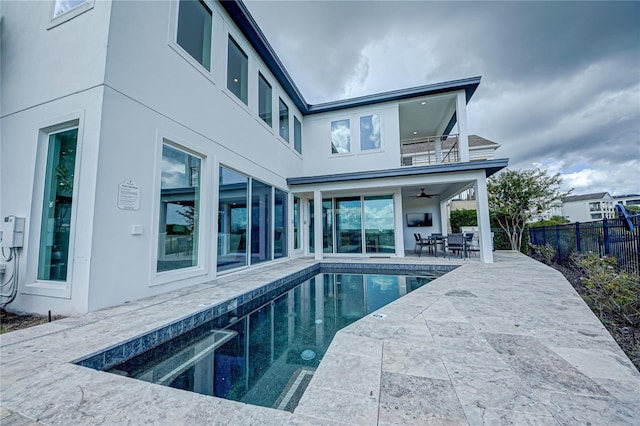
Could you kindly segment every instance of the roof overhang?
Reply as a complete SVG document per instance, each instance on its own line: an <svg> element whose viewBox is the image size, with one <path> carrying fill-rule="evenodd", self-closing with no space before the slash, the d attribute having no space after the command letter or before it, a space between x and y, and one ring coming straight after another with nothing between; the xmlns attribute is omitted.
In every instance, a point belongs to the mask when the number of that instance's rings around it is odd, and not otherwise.
<svg viewBox="0 0 640 426"><path fill-rule="evenodd" d="M411 176L437 174L480 170L484 170L486 177L493 175L502 169L508 166L508 159L493 159L491 160L441 164L437 165L419 166L397 168L391 169L368 171L301 177L288 178L287 182L290 186L341 182L361 180L389 178Z"/></svg>

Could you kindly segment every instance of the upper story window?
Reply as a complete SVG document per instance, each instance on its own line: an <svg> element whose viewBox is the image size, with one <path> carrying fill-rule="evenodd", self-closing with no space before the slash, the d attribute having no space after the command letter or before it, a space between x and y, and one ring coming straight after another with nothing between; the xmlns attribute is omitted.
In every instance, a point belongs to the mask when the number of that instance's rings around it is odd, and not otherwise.
<svg viewBox="0 0 640 426"><path fill-rule="evenodd" d="M67 12L78 7L87 2L87 0L56 0L54 8L53 17L54 18L58 17Z"/></svg>
<svg viewBox="0 0 640 426"><path fill-rule="evenodd" d="M381 147L380 120L379 114L360 117L360 151L380 149Z"/></svg>
<svg viewBox="0 0 640 426"><path fill-rule="evenodd" d="M347 153L351 152L350 137L350 119L343 119L345 120L331 121L331 143L332 153L336 154L339 153Z"/></svg>
<svg viewBox="0 0 640 426"><path fill-rule="evenodd" d="M267 81L262 74L259 74L258 83L258 113L260 118L271 127L272 125L272 87Z"/></svg>
<svg viewBox="0 0 640 426"><path fill-rule="evenodd" d="M285 141L289 142L289 110L288 106L284 103L282 99L279 99L279 134Z"/></svg>
<svg viewBox="0 0 640 426"><path fill-rule="evenodd" d="M589 207L590 211L597 211L601 210L601 207L600 202L592 202L594 203L589 203Z"/></svg>
<svg viewBox="0 0 640 426"><path fill-rule="evenodd" d="M202 1L188 0L181 0L179 4L177 35L177 44L181 46L184 50L209 71L211 64L211 45L212 23L212 13Z"/></svg>
<svg viewBox="0 0 640 426"><path fill-rule="evenodd" d="M248 104L248 83L247 79L248 73L248 57L231 36L228 37L228 52L227 75L227 88L239 98L244 104Z"/></svg>
<svg viewBox="0 0 640 426"><path fill-rule="evenodd" d="M301 123L298 119L298 118L294 116L294 148L298 153L302 154L302 127Z"/></svg>

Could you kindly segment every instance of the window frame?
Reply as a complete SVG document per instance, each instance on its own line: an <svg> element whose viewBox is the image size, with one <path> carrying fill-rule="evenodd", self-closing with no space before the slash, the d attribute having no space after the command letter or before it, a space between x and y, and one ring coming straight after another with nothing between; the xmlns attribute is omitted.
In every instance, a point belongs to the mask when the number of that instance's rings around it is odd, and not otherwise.
<svg viewBox="0 0 640 426"><path fill-rule="evenodd" d="M51 7L50 12L51 19L49 24L46 29L49 30L70 20L94 8L95 4L95 0L86 0L82 3L62 13L57 16L54 16L57 2L59 1L54 0Z"/></svg>
<svg viewBox="0 0 640 426"><path fill-rule="evenodd" d="M345 118L336 120L332 120L329 122L330 126L330 148L331 152L330 153L333 157L337 156L341 156L352 155L355 153L352 144L352 134L351 121L351 117ZM349 138L348 142L349 150L345 152L334 152L335 144L334 146L333 139L334 123L339 123L342 122L347 122L349 131Z"/></svg>
<svg viewBox="0 0 640 426"><path fill-rule="evenodd" d="M302 155L302 150L303 152L302 145L302 121L298 119L298 117L294 114L293 126L294 128L294 144L293 142L294 151L298 153L301 157ZM298 137L298 133L297 129L299 126L299 139Z"/></svg>
<svg viewBox="0 0 640 426"><path fill-rule="evenodd" d="M288 144L290 143L290 134L291 118L290 120L291 114L291 110L286 102L285 102L280 95L278 98L278 134L280 138ZM286 138L283 134L284 129L282 123L281 104L285 106L286 110Z"/></svg>
<svg viewBox="0 0 640 426"><path fill-rule="evenodd" d="M197 0L201 3L211 12L211 22L210 63L210 70L206 68L199 62L177 42L178 30L179 11L180 1L172 2L170 23L168 33L167 44L180 56L195 69L208 79L214 84L216 84L214 79L215 59L215 30L219 25L217 16L209 0Z"/></svg>
<svg viewBox="0 0 640 426"><path fill-rule="evenodd" d="M273 86L261 71L258 71L258 75L257 90L258 94L257 99L257 116L260 122L264 125L273 130L274 119L273 108L274 93ZM261 115L261 110L260 112L261 104L260 88L261 80L268 86L269 90L270 98L268 104L270 108L269 114L271 123L267 122Z"/></svg>
<svg viewBox="0 0 640 426"><path fill-rule="evenodd" d="M48 156L48 147L49 135L77 128L76 159L74 169L74 183L71 212L68 257L74 259L76 255L76 243L79 203L79 196L81 188L81 169L83 150L84 110L41 122L38 126L38 133L36 157L36 174L34 178L32 194L36 195L32 200L31 217L39 218L35 220L27 220L29 229L28 240L25 244L28 255L26 264L25 285L20 288L20 293L67 299L71 299L71 291L73 279L76 272L75 262L67 271L66 281L37 280L37 274L39 259L39 244L42 227L41 219L43 211L46 167Z"/></svg>
<svg viewBox="0 0 640 426"><path fill-rule="evenodd" d="M240 101L244 107L248 107L249 103L249 56L245 51L245 50L232 34L228 32L227 35L226 62L225 82L226 81L225 87L228 92L233 95L233 99ZM240 84L240 95L235 93L230 86L229 76L230 54L231 50L230 49L232 43L238 51L244 58L246 62L245 78L237 82ZM244 92L245 99L241 98Z"/></svg>
<svg viewBox="0 0 640 426"><path fill-rule="evenodd" d="M358 147L358 151L363 154L379 152L383 149L382 130L382 115L376 112L372 112L367 114L358 116L358 136L359 142ZM362 138L363 134L362 129L362 119L366 117L372 117L372 122L374 116L377 116L378 123L379 129L379 147L375 148L364 149L362 143Z"/></svg>
<svg viewBox="0 0 640 426"><path fill-rule="evenodd" d="M152 248L149 260L149 271L151 278L149 282L149 287L172 283L178 280L196 277L208 274L210 253L208 245L210 225L211 221L206 215L210 208L209 192L210 170L211 161L204 147L171 134L163 134L159 132L156 138L156 149L155 156L156 162L152 204L153 218L151 222ZM159 236L160 209L161 195L162 164L163 148L165 144L175 149L200 159L200 177L199 228L197 252L197 266L157 272L157 267Z"/></svg>

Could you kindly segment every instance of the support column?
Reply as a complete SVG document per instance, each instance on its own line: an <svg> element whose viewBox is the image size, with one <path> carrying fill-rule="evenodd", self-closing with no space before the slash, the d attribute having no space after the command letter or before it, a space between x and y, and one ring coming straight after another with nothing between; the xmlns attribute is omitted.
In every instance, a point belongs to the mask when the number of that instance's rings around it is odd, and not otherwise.
<svg viewBox="0 0 640 426"><path fill-rule="evenodd" d="M323 233L322 202L322 192L318 190L314 190L314 254L316 260L323 260Z"/></svg>
<svg viewBox="0 0 640 426"><path fill-rule="evenodd" d="M461 162L469 162L469 151L466 108L466 94L464 90L457 93L456 104L456 114L459 138L458 143L459 156Z"/></svg>
<svg viewBox="0 0 640 426"><path fill-rule="evenodd" d="M479 231L480 259L482 263L493 263L493 248L491 232L489 211L488 204L488 195L486 181L486 177L482 176L475 181L476 206L478 226Z"/></svg>
<svg viewBox="0 0 640 426"><path fill-rule="evenodd" d="M404 231L403 218L402 195L401 189L397 188L393 195L394 205L394 224L395 230L394 234L395 252L396 256L401 257L405 257L404 244Z"/></svg>
<svg viewBox="0 0 640 426"><path fill-rule="evenodd" d="M446 201L440 201L440 209L441 227L441 231L440 231L444 236L448 235L448 225L449 219L447 206Z"/></svg>

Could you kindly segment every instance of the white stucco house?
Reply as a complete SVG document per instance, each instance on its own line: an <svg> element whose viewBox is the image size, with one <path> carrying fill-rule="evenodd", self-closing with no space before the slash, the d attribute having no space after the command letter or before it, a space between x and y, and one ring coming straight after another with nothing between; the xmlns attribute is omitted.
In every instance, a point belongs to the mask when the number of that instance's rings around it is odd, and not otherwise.
<svg viewBox="0 0 640 426"><path fill-rule="evenodd" d="M446 202L468 188L474 189L479 228L481 262L492 262L486 178L507 166L508 160L473 154L468 137L466 107L480 83L479 76L315 105L308 104L241 1L184 1L45 0L1 2L1 81L0 218L24 218L23 242L12 250L4 236L5 256L10 251L20 255L5 263L4 283L14 261L17 267L17 295L9 307L15 311L72 313L86 312L212 280L220 275L300 256L403 257L414 245L413 233L446 232Z"/></svg>
<svg viewBox="0 0 640 426"><path fill-rule="evenodd" d="M610 219L617 217L614 208L615 200L608 192L601 192L595 193L567 196L562 199L562 208L563 216L571 222L583 222L606 219Z"/></svg>

